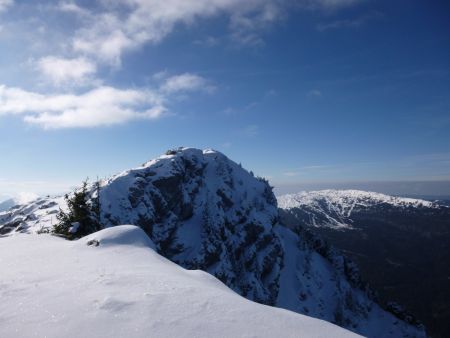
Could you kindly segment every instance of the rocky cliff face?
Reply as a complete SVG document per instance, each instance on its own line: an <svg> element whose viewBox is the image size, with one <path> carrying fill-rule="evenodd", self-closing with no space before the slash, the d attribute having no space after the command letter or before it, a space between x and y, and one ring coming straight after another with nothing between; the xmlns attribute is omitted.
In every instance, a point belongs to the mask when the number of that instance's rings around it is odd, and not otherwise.
<svg viewBox="0 0 450 338"><path fill-rule="evenodd" d="M222 154L211 150L183 149L149 162L142 167L122 173L105 182L101 191L102 223L106 226L113 226L124 222L137 225L144 229L156 244L159 252L170 259L187 268L205 270L216 276L239 293L248 298L264 303L274 305L278 291L278 276L282 266L283 252L279 239L272 234L272 228L277 222L278 215L274 196L266 182L256 179Z"/></svg>
<svg viewBox="0 0 450 338"><path fill-rule="evenodd" d="M140 167L126 171L102 182L100 191L101 213L101 223L105 228L121 224L134 224L143 228L156 245L157 252L186 268L204 270L216 276L232 289L247 298L262 303L276 306L330 321L356 332L373 337L424 337L423 329L408 324L380 308L372 299L358 277L357 271L336 252L321 250L317 239L289 229L280 223L276 200L266 180L257 178L219 152L186 148L180 148L147 163ZM64 199L43 198L32 203L0 214L0 230L3 234L17 232L35 232L56 222L55 214L60 206L64 208ZM93 188L91 193L93 198L96 193Z"/></svg>

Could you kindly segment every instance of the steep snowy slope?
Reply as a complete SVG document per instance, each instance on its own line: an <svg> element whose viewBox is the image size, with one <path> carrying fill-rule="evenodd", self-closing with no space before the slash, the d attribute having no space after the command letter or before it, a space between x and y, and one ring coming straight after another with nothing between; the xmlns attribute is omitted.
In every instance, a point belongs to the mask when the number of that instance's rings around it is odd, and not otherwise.
<svg viewBox="0 0 450 338"><path fill-rule="evenodd" d="M450 273L450 208L438 203L415 199L394 197L376 193L351 190L327 190L323 191L304 192L278 197L281 218L284 224L297 231L309 231L319 235L356 262L364 279L368 280L379 296L380 302L389 307L393 300L399 303L426 325L429 332L433 337L447 337L450 330L450 281L448 277Z"/></svg>
<svg viewBox="0 0 450 338"><path fill-rule="evenodd" d="M300 234L293 232L280 224L276 200L270 187L265 180L256 178L221 153L211 150L180 148L147 163L140 167L126 171L103 182L100 189L101 223L105 228L121 224L133 224L142 228L154 242L159 253L187 269L199 269L209 272L242 296L261 303L284 308L330 321L356 332L373 337L420 337L424 335L421 329L407 324L383 310L371 300L358 278L356 271L339 254L327 255L318 252L315 240L310 242ZM40 199L29 205L0 214L0 233L35 232L56 222L55 214L60 206L64 208L64 201L60 199ZM97 193L92 189L92 197Z"/></svg>
<svg viewBox="0 0 450 338"><path fill-rule="evenodd" d="M271 337L358 337L353 333L326 322L284 310L253 303L237 295L212 276L200 271L187 271L160 256L151 249L153 243L142 230L134 226L119 226L98 232L74 242L70 242L47 235L36 236L18 235L1 239L0 252L0 272L2 277L0 283L0 337L83 337Z"/></svg>

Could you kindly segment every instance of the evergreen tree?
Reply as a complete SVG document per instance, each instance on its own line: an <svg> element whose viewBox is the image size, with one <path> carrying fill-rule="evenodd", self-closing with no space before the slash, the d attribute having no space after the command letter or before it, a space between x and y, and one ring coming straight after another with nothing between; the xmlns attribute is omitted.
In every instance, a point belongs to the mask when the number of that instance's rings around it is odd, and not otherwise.
<svg viewBox="0 0 450 338"><path fill-rule="evenodd" d="M88 191L88 180L86 180L80 189L74 191L73 195L65 195L68 211L66 212L61 209L56 217L59 221L53 228L53 233L60 235L70 240L82 237L99 230L100 228L100 207L99 192L100 188L98 180L95 184L96 196L90 203Z"/></svg>

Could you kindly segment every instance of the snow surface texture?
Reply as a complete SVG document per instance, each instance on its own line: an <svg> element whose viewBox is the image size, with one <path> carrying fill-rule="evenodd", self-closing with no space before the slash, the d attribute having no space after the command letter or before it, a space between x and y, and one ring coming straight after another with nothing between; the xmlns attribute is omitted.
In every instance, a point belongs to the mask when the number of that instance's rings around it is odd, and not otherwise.
<svg viewBox="0 0 450 338"><path fill-rule="evenodd" d="M172 263L149 248L154 244L139 227L126 225L103 230L72 243L49 235L36 236L18 235L2 239L0 247L0 272L2 277L0 283L0 337L84 337L268 337L357 337L357 335L327 322L287 311L251 302L237 295L209 274L197 270L188 271Z"/></svg>
<svg viewBox="0 0 450 338"><path fill-rule="evenodd" d="M424 337L423 330L409 325L383 310L373 301L353 273L349 275L348 271L354 271L340 255L325 257L316 251L316 244L280 225L276 200L267 182L257 178L219 152L208 149L204 150L181 148L146 163L140 167L125 171L101 183L100 195L101 207L101 223L107 227L123 224L133 224L142 228L154 242L157 252L185 268L204 270L215 276L240 295L260 303L276 306L336 323L355 332L372 337ZM51 226L56 221L55 214L59 208L66 208L62 198L43 198L32 203L0 214L0 234L13 234L19 232L33 233ZM96 194L93 188L92 197Z"/></svg>
<svg viewBox="0 0 450 338"><path fill-rule="evenodd" d="M305 213L311 215L306 222L312 226L323 226L338 229L352 229L351 222L349 218L354 210L368 208L375 206L386 206L398 208L439 208L438 204L428 201L417 199L397 197L382 194L378 193L355 190L323 190L319 191L300 192L295 194L288 194L277 197L279 208L287 210L297 208L301 208Z"/></svg>

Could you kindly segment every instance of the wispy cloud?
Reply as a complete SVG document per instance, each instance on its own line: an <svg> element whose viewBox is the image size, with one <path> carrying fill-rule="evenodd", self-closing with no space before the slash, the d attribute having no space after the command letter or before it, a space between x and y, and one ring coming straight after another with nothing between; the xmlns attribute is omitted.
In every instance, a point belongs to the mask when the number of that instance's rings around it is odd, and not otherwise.
<svg viewBox="0 0 450 338"><path fill-rule="evenodd" d="M120 65L123 53L140 47L145 44L155 44L161 41L173 31L178 24L190 25L196 20L224 14L230 17L230 29L231 35L234 40L244 44L253 44L260 41L259 32L269 25L279 20L281 8L287 5L288 1L264 0L254 0L243 2L239 0L187 0L153 1L130 0L125 2L117 0L104 1L100 11L93 12L72 3L61 3L58 9L83 16L86 24L76 32L71 45L75 51L95 57L102 61L115 65Z"/></svg>
<svg viewBox="0 0 450 338"><path fill-rule="evenodd" d="M186 92L193 91L203 91L211 93L216 89L209 81L199 75L188 73L178 75L172 76L165 78L161 86L161 91L168 93ZM160 78L165 74L157 76Z"/></svg>
<svg viewBox="0 0 450 338"><path fill-rule="evenodd" d="M306 95L306 96L311 97L320 97L322 96L322 92L321 91L317 89L312 89L314 90L310 90Z"/></svg>
<svg viewBox="0 0 450 338"><path fill-rule="evenodd" d="M366 0L307 0L302 2L308 7L312 9L319 9L329 11L335 10L360 4L361 3L365 1Z"/></svg>
<svg viewBox="0 0 450 338"><path fill-rule="evenodd" d="M6 10L14 4L14 1L12 0L0 0L0 12L6 11Z"/></svg>
<svg viewBox="0 0 450 338"><path fill-rule="evenodd" d="M208 36L207 37L199 39L194 40L193 42L196 46L197 45L208 47L213 47L219 45L220 41L220 40L218 37Z"/></svg>
<svg viewBox="0 0 450 338"><path fill-rule="evenodd" d="M251 138L256 137L260 132L260 127L257 125L249 125L241 130L241 134L246 137Z"/></svg>
<svg viewBox="0 0 450 338"><path fill-rule="evenodd" d="M357 28L365 24L370 21L384 17L382 13L377 11L374 11L367 14L351 19L340 20L336 20L331 22L323 23L319 23L316 27L318 31L323 32L327 30L339 29L344 28Z"/></svg>
<svg viewBox="0 0 450 338"><path fill-rule="evenodd" d="M283 9L274 2L268 1L255 12L249 12L251 13L237 11L231 15L230 24L231 34L231 38L240 45L251 46L259 46L264 45L264 41L260 33L282 18L284 14Z"/></svg>
<svg viewBox="0 0 450 338"><path fill-rule="evenodd" d="M96 64L89 60L83 57L69 59L52 56L48 56L40 59L36 62L37 69L41 72L44 77L56 85L81 85L86 83L92 81L92 77L96 72Z"/></svg>
<svg viewBox="0 0 450 338"><path fill-rule="evenodd" d="M57 9L80 16L84 19L84 26L77 30L72 41L72 46L75 51L92 56L100 60L117 66L120 65L123 53L139 48L145 44L154 44L158 43L168 36L180 24L188 26L201 19L224 15L229 19L229 33L231 40L240 45L258 46L264 43L262 33L285 17L290 7L310 8L322 10L333 10L357 4L363 0L302 0L297 3L287 0L250 0L244 2L240 0L179 0L161 1L151 0L147 1L139 0L121 1L117 0L100 1L101 6L94 11L80 6L73 2L63 2L58 5ZM218 41L214 38L208 38L207 43L212 46Z"/></svg>
<svg viewBox="0 0 450 338"><path fill-rule="evenodd" d="M90 16L91 12L88 10L81 7L74 2L72 1L61 1L56 7L56 9L62 12L73 13L82 16Z"/></svg>

